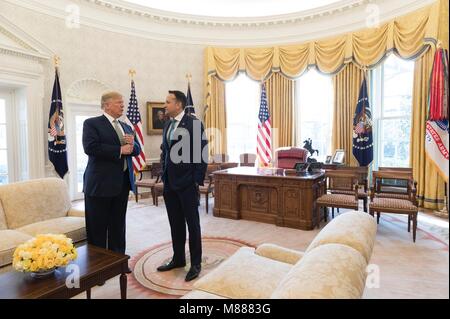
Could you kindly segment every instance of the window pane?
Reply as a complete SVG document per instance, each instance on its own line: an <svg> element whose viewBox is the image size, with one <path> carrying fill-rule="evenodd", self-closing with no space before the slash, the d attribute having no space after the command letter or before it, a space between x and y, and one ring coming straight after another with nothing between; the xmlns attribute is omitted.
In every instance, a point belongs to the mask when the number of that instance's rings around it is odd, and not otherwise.
<svg viewBox="0 0 450 319"><path fill-rule="evenodd" d="M413 87L413 62L409 61L405 61L393 55L384 61L384 76L383 93L384 97L383 110L383 117L406 116L411 116L412 95Z"/></svg>
<svg viewBox="0 0 450 319"><path fill-rule="evenodd" d="M83 124L85 120L89 118L89 116L76 116L75 120L76 122L76 138L77 170L77 191L82 193L83 185L83 178L84 172L86 168L88 160L88 156L84 153L84 149L82 143L82 138Z"/></svg>
<svg viewBox="0 0 450 319"><path fill-rule="evenodd" d="M7 147L7 142L6 129L6 125L4 124L0 124L0 149L6 149Z"/></svg>
<svg viewBox="0 0 450 319"><path fill-rule="evenodd" d="M396 119L394 120L383 120L381 130L381 145L380 151L381 153L379 166L396 167L409 167L409 143L410 137L409 135L411 127L411 121L407 119Z"/></svg>
<svg viewBox="0 0 450 319"><path fill-rule="evenodd" d="M320 161L324 161L327 155L331 155L331 141L332 129L333 107L333 98L332 77L323 75L312 69L305 74L301 76L297 82L297 87L299 100L298 102L299 110L298 114L299 132L299 146L302 147L306 139L311 138L313 148L319 150L319 155L315 154L314 157Z"/></svg>
<svg viewBox="0 0 450 319"><path fill-rule="evenodd" d="M5 123L6 123L6 102L5 100L0 98L0 124Z"/></svg>
<svg viewBox="0 0 450 319"><path fill-rule="evenodd" d="M7 151L5 150L0 150L0 175L7 174L8 174L8 168Z"/></svg>
<svg viewBox="0 0 450 319"><path fill-rule="evenodd" d="M256 153L256 147L257 129L260 94L260 84L252 80L242 73L236 79L226 85L227 132L227 149L230 162L239 162L239 155L243 153Z"/></svg>

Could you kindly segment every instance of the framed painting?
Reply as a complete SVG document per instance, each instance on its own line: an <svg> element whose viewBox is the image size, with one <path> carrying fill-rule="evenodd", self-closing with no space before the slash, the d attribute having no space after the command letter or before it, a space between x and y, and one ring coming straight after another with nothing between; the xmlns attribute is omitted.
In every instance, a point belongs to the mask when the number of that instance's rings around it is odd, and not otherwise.
<svg viewBox="0 0 450 319"><path fill-rule="evenodd" d="M165 124L169 119L165 114L164 102L147 102L147 135L162 135L163 129Z"/></svg>

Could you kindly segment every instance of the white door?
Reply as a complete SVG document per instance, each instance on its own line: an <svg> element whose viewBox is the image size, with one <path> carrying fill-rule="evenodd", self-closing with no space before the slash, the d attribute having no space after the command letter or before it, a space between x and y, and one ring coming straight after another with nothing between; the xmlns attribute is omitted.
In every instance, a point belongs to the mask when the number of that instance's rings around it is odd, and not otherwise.
<svg viewBox="0 0 450 319"><path fill-rule="evenodd" d="M102 113L100 106L96 105L73 105L69 105L68 119L67 123L68 127L68 133L66 137L68 142L68 158L70 175L69 187L72 200L81 199L83 198L83 175L88 161L88 157L84 152L82 141L83 125L85 120L89 118L101 115Z"/></svg>

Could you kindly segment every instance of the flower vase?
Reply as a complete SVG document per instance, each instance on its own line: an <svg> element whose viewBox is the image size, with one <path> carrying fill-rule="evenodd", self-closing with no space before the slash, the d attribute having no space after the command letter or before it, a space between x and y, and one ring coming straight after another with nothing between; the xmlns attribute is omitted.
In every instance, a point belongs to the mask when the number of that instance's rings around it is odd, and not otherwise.
<svg viewBox="0 0 450 319"><path fill-rule="evenodd" d="M38 278L44 278L53 275L56 269L56 267L46 270L43 270L29 273L32 278L40 279Z"/></svg>

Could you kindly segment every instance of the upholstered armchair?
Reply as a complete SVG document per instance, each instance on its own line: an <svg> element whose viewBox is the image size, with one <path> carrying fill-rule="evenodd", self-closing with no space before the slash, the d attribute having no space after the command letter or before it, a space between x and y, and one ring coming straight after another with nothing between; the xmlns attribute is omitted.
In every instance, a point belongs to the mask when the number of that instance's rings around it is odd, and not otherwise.
<svg viewBox="0 0 450 319"><path fill-rule="evenodd" d="M372 179L373 183L370 194L369 213L373 216L377 213L377 223L379 223L381 212L384 212L398 214L404 214L408 215L408 232L410 232L412 222L413 234L413 243L416 239L418 207L416 196L416 187L414 182L408 173L401 173L398 171L374 171ZM390 193L383 193L381 190L382 181L388 179L400 181L404 181L404 185L406 185L406 194L400 194L402 197L391 197L397 194ZM388 194L388 197L384 196Z"/></svg>
<svg viewBox="0 0 450 319"><path fill-rule="evenodd" d="M291 169L295 168L295 164L301 162L299 163L304 163L307 161L308 153L306 149L293 147L286 148L280 148L276 150L275 155L276 163L276 167L281 168L287 169Z"/></svg>
<svg viewBox="0 0 450 319"><path fill-rule="evenodd" d="M220 165L216 164L208 164L207 171L205 177L204 185L203 186L199 186L199 191L200 195L204 194L205 196L205 203L206 213L208 214L209 201L208 201L210 192L212 195L214 191L214 185L213 172L220 170Z"/></svg>

